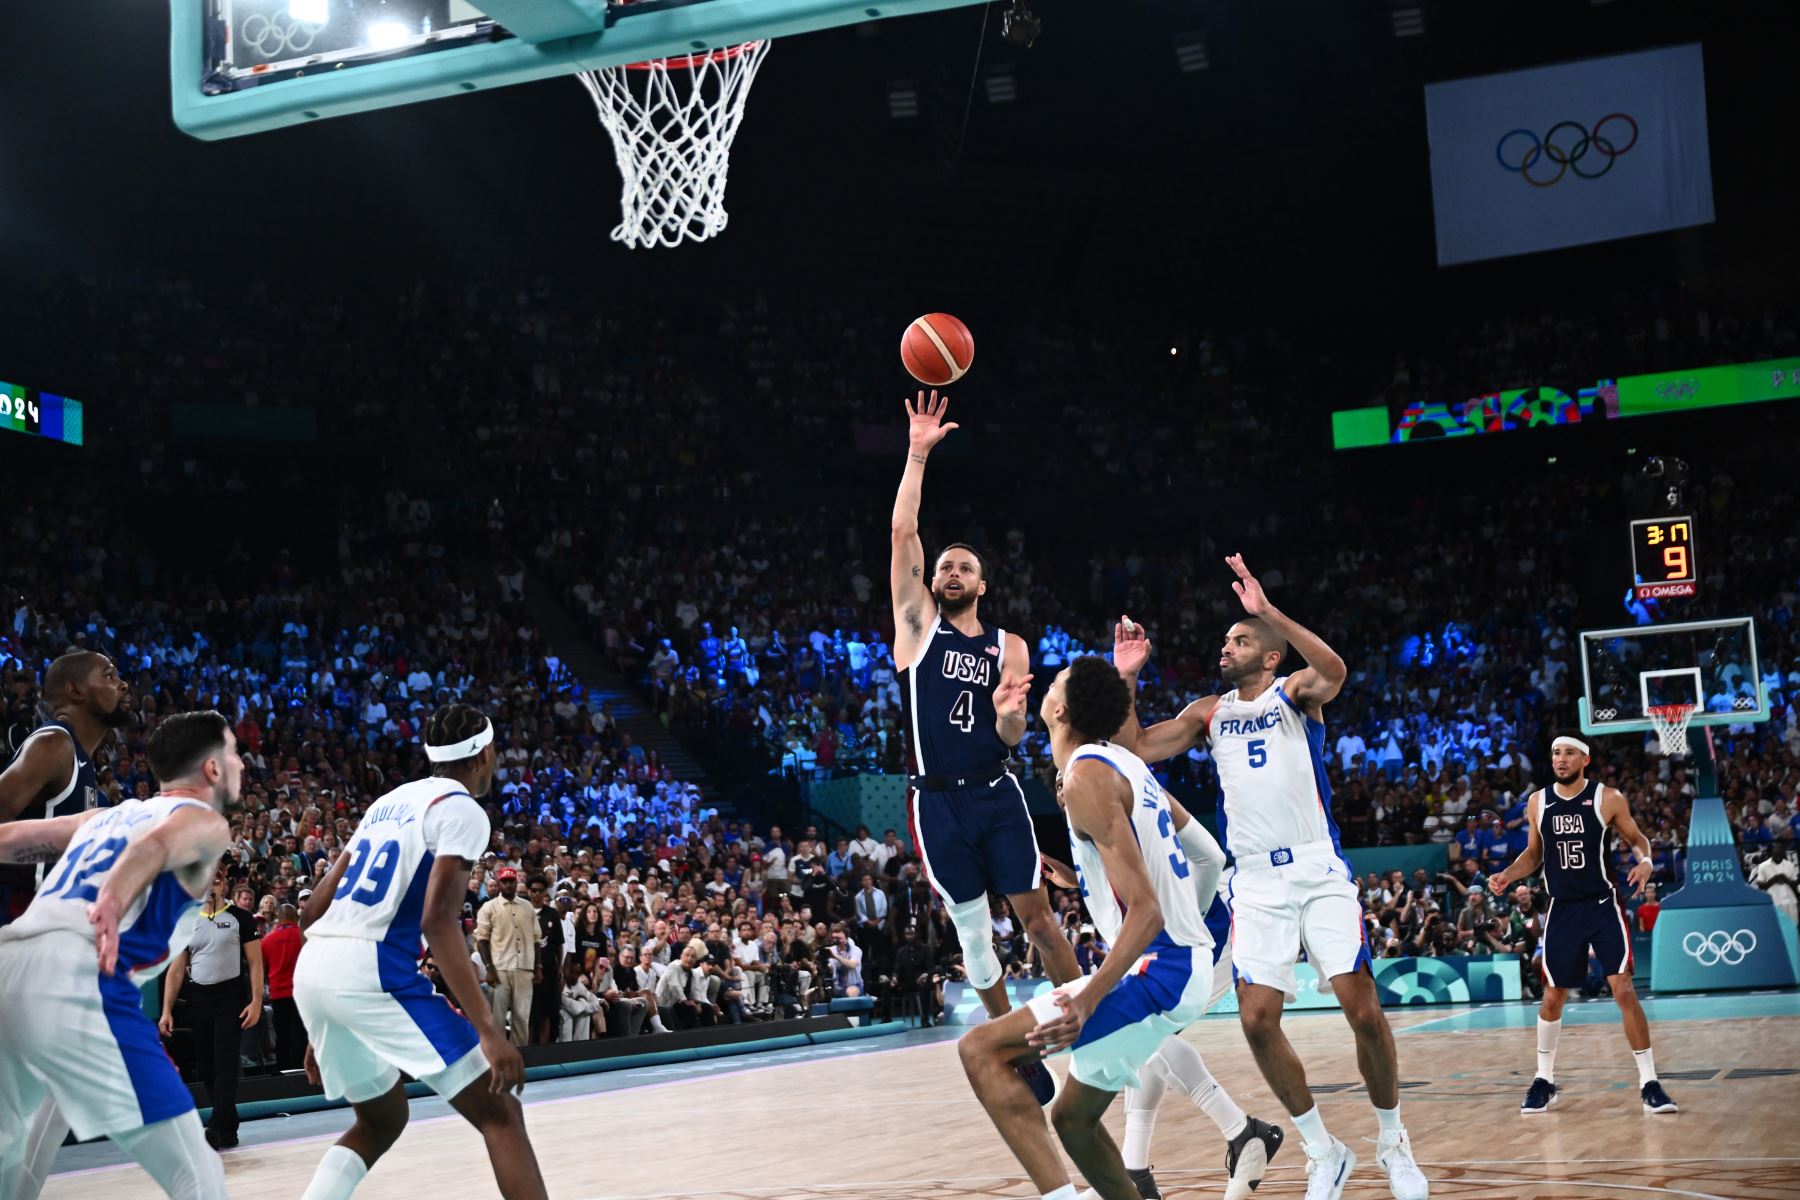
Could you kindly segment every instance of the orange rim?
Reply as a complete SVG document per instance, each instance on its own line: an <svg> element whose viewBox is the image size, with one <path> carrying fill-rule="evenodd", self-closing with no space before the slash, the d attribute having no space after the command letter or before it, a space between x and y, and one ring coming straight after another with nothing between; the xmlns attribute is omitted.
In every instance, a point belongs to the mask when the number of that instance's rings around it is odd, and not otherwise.
<svg viewBox="0 0 1800 1200"><path fill-rule="evenodd" d="M657 69L692 69L709 62L723 62L737 57L760 46L760 40L713 51L627 64L626 70L645 71Z"/></svg>

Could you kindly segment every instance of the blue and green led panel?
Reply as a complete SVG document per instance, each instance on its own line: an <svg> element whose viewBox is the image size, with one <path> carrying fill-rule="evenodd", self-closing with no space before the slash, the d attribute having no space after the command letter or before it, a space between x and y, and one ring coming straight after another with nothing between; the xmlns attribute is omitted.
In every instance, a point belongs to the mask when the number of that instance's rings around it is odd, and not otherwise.
<svg viewBox="0 0 1800 1200"><path fill-rule="evenodd" d="M83 405L78 401L20 385L0 382L0 429L77 446L84 445Z"/></svg>

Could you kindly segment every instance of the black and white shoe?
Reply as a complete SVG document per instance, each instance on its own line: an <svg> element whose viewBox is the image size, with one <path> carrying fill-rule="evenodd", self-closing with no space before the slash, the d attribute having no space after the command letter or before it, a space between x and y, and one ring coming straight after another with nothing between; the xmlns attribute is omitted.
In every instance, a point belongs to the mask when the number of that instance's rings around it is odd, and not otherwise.
<svg viewBox="0 0 1800 1200"><path fill-rule="evenodd" d="M1679 1111L1677 1105L1666 1092L1658 1080L1652 1080L1642 1086L1640 1093L1644 1111L1648 1113L1671 1113Z"/></svg>
<svg viewBox="0 0 1800 1200"><path fill-rule="evenodd" d="M1248 1116L1246 1128L1228 1143L1225 1165L1229 1180L1224 1200L1245 1200L1258 1187L1270 1162L1279 1150L1285 1135L1281 1126Z"/></svg>
<svg viewBox="0 0 1800 1200"><path fill-rule="evenodd" d="M1526 1116L1541 1114L1548 1110L1556 1101L1559 1091L1556 1085L1538 1076L1533 1080L1526 1098L1520 1107L1521 1114Z"/></svg>
<svg viewBox="0 0 1800 1200"><path fill-rule="evenodd" d="M1151 1169L1147 1167L1140 1170L1127 1169L1127 1175L1136 1186L1141 1200L1162 1200L1162 1194L1155 1180Z"/></svg>

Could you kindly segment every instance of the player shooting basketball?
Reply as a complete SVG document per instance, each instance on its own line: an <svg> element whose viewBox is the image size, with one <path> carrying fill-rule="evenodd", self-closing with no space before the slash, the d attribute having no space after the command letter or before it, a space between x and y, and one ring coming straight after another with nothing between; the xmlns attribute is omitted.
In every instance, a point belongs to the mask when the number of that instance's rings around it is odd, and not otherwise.
<svg viewBox="0 0 1800 1200"><path fill-rule="evenodd" d="M1295 963L1303 949L1319 975L1329 980L1356 1039L1359 1066L1378 1117L1377 1159L1397 1200L1425 1200L1430 1187L1414 1161L1399 1115L1397 1052L1374 985L1355 876L1341 849L1323 762L1323 706L1338 695L1348 667L1323 639L1276 608L1238 554L1225 560L1237 577L1233 587L1247 615L1228 629L1220 652L1219 671L1233 691L1196 700L1175 717L1140 732L1135 749L1147 763L1169 758L1203 742L1213 753L1221 783L1220 831L1238 866L1227 896L1233 912L1232 952L1242 1026L1266 1081L1294 1118L1309 1159L1307 1200L1338 1200L1356 1164L1356 1154L1327 1131L1307 1085L1304 1067L1281 1028L1282 1004L1296 995ZM1149 655L1142 627L1121 632L1114 663L1132 684ZM1291 644L1308 664L1287 677L1276 674Z"/></svg>
<svg viewBox="0 0 1800 1200"><path fill-rule="evenodd" d="M966 975L992 1018L1011 1010L994 946L990 902L994 892L1007 897L1055 983L1067 983L1080 975L1071 945L1061 936L1042 885L1039 850L1022 788L1007 768L1010 753L1023 737L1031 679L1027 647L1021 636L982 624L977 606L987 587L985 564L972 547L956 542L937 555L928 584L917 520L929 452L958 425L944 422L948 399L933 391L907 403L910 449L892 515L891 586L895 627L894 656L900 681L910 763L909 812L913 836L931 884L942 898L962 945ZM1042 1104L1052 1097L1052 1079L1039 1063L1022 1068Z"/></svg>

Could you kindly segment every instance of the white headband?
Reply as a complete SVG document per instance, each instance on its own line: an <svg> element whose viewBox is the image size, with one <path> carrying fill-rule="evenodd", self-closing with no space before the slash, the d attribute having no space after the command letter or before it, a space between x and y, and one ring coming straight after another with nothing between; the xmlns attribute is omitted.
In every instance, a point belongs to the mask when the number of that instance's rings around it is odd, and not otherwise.
<svg viewBox="0 0 1800 1200"><path fill-rule="evenodd" d="M481 731L467 739L451 745L439 746L426 745L425 749L428 759L433 762L446 762L464 759L476 754L493 740L493 725L489 719Z"/></svg>
<svg viewBox="0 0 1800 1200"><path fill-rule="evenodd" d="M1576 750L1585 755L1591 757L1589 746L1585 742L1570 736L1565 735L1555 738L1552 744L1552 748L1566 746Z"/></svg>

